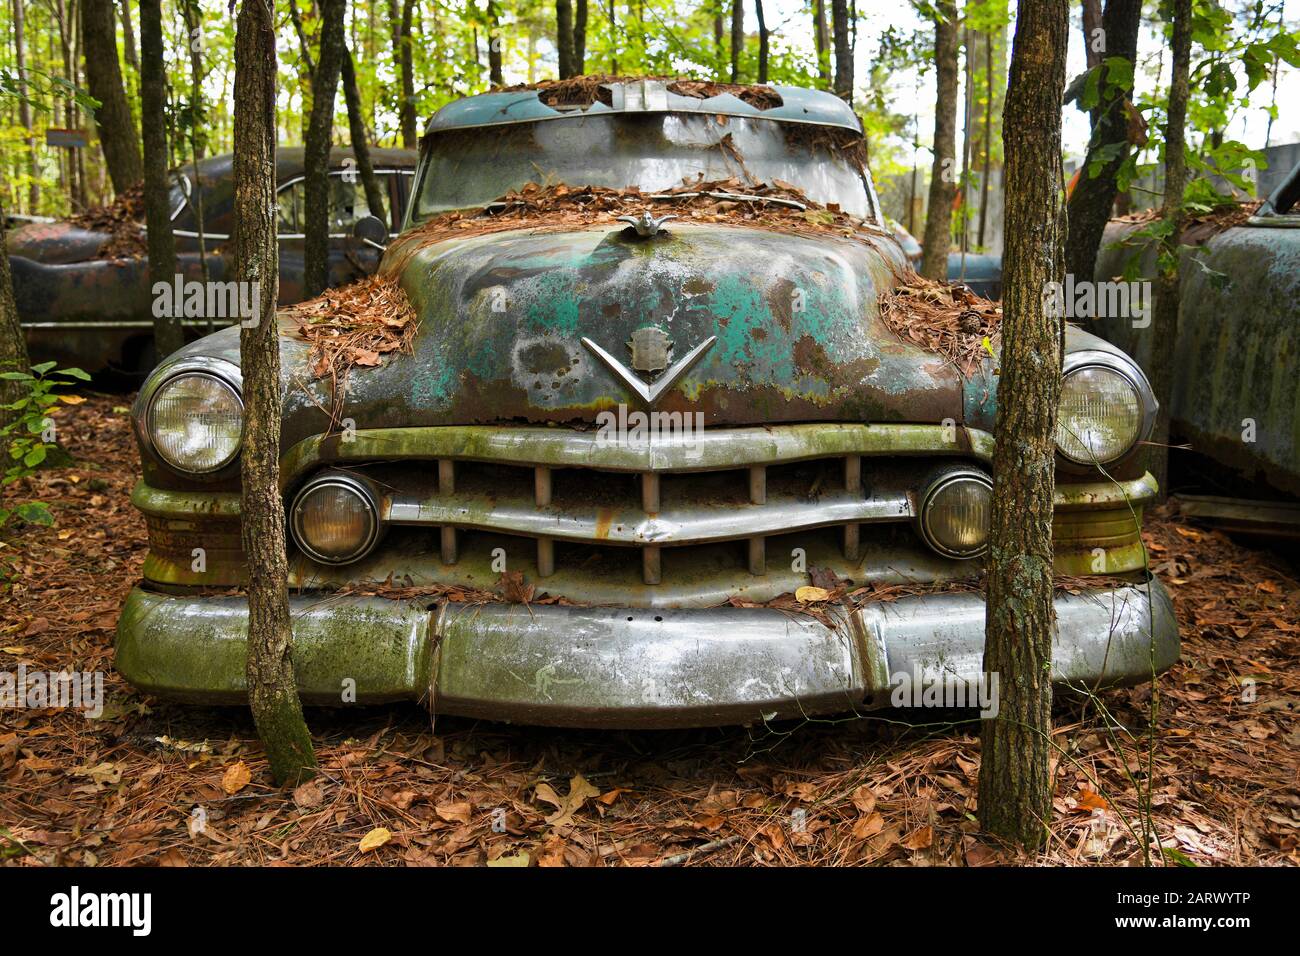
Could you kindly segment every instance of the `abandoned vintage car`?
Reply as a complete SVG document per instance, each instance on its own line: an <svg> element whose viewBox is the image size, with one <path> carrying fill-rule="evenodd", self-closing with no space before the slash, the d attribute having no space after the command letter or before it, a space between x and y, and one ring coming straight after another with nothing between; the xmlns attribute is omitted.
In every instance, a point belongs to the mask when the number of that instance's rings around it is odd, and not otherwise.
<svg viewBox="0 0 1300 956"><path fill-rule="evenodd" d="M1174 369L1198 371L1173 376L1171 424L1175 440L1192 446L1184 462L1199 472L1211 469L1214 487L1252 500L1202 496L1180 498L1183 513L1201 515L1233 528L1300 535L1300 513L1294 504L1278 506L1259 499L1294 501L1300 496L1300 350L1295 341L1300 322L1300 167L1297 163L1251 216L1249 207L1229 207L1190 223L1182 236L1178 335L1172 359ZM1108 224L1097 263L1098 282L1127 276L1156 277L1155 243L1141 232L1148 223L1135 217ZM1149 323L1120 316L1101 316L1093 327L1105 338L1130 352L1146 368L1161 344L1151 336Z"/></svg>
<svg viewBox="0 0 1300 956"><path fill-rule="evenodd" d="M977 586L990 506L996 358L982 350L969 368L890 332L879 301L907 273L903 252L883 227L853 111L834 95L787 87L734 87L632 80L489 93L449 104L430 120L402 235L387 247L380 273L401 284L419 325L410 349L352 372L343 391L312 373L312 348L287 314L280 317L283 405L282 478L288 524L295 670L304 702L330 705L416 699L437 712L548 725L647 727L742 723L885 706L900 680L979 682L985 606ZM240 387L238 328L205 337L163 362L147 380L133 409L144 473L132 499L147 521L151 551L119 621L116 667L137 688L186 701L235 704L245 700L246 605L239 519ZM1155 490L1136 453L1154 417L1150 389L1137 366L1117 349L1073 327L1068 333L1055 526L1056 566L1072 583L1058 590L1053 679L1078 685L1139 683L1173 664L1180 650L1168 594L1145 569L1139 514ZM871 601L872 586L907 585L889 601ZM669 427L632 435L647 420Z"/></svg>
<svg viewBox="0 0 1300 956"><path fill-rule="evenodd" d="M152 345L155 297L145 249L142 200L138 194L122 197L114 207L67 220L24 224L7 235L17 307L31 356L37 361L51 360L92 371L107 368L138 374L147 373L157 361ZM234 188L230 153L177 169L172 173L171 216L177 251L177 271L187 283L223 281L231 268L229 241L232 224ZM374 248L352 236L354 222L374 214L397 229L415 168L416 153L406 150L372 150L372 162L387 209L370 210L351 149L335 148L331 153L329 282L335 287L374 272L380 258ZM281 305L302 300L304 167L301 147L277 152L278 228ZM240 317L206 309L181 318L191 338L223 328Z"/></svg>

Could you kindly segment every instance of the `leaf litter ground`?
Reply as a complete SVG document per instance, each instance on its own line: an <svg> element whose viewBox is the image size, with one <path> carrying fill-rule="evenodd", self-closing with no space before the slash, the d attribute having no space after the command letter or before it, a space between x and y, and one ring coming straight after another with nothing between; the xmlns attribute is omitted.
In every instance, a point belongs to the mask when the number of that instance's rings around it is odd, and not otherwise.
<svg viewBox="0 0 1300 956"><path fill-rule="evenodd" d="M177 706L135 693L112 669L112 640L119 606L140 573L146 547L143 523L128 501L138 466L123 396L92 396L85 404L60 410L60 434L76 465L42 473L8 493L47 500L58 524L13 532L1 552L16 572L0 611L0 670L104 670L107 710L98 721L60 710L0 710L0 859L8 865L660 865L980 865L1000 863L1136 865L1143 859L1133 778L1152 788L1152 817L1167 863L1284 865L1300 863L1296 702L1300 701L1300 576L1293 558L1243 545L1165 511L1152 516L1145 533L1154 569L1171 588L1184 630L1183 661L1160 680L1154 765L1146 763L1145 723L1151 688L1107 692L1099 698L1118 729L1108 730L1094 704L1058 701L1053 740L1059 749L1050 846L1029 858L980 837L973 821L979 760L978 726L969 714L888 712L858 719L672 732L555 731L429 716L414 705L307 713L324 772L297 791L273 787L247 711Z"/></svg>

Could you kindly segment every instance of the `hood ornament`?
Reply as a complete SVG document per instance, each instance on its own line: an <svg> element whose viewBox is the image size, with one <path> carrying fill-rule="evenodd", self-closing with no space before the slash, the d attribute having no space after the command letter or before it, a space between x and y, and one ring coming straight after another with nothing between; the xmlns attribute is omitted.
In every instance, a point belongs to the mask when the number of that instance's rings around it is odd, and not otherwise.
<svg viewBox="0 0 1300 956"><path fill-rule="evenodd" d="M632 351L634 369L650 374L663 370L663 374L651 383L645 382L607 351L589 338L582 338L582 344L608 367L620 381L649 406L654 406L716 342L716 336L710 336L671 366L667 366L668 350L671 346L666 333L654 326L636 330L628 344Z"/></svg>
<svg viewBox="0 0 1300 956"><path fill-rule="evenodd" d="M678 218L676 215L671 215L655 218L648 210L637 216L628 215L617 217L617 221L628 223L639 238L652 238L658 234L665 222Z"/></svg>

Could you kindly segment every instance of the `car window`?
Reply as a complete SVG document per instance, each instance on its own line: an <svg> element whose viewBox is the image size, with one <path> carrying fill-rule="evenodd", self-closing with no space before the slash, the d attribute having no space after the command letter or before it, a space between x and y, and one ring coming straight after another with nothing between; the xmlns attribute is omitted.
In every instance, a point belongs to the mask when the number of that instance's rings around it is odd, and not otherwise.
<svg viewBox="0 0 1300 956"><path fill-rule="evenodd" d="M331 236L350 236L353 225L359 220L373 214L386 223L391 222L388 211L389 195L388 175L376 174L384 207L373 211L369 207L360 177L353 172L356 182L345 181L343 173L331 173L329 180L329 232ZM281 188L277 198L278 213L277 217L278 231L281 236L302 234L305 225L304 216L305 180L299 179Z"/></svg>

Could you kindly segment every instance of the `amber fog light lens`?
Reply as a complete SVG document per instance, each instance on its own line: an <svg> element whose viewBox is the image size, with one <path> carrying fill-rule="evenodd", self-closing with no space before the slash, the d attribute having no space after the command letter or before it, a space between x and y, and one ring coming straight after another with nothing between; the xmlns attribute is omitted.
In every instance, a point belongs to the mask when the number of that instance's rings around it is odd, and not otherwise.
<svg viewBox="0 0 1300 956"><path fill-rule="evenodd" d="M924 498L920 516L920 530L928 545L944 556L963 559L976 557L984 553L987 546L991 512L992 485L987 476L975 471L964 471L941 476L929 489Z"/></svg>
<svg viewBox="0 0 1300 956"><path fill-rule="evenodd" d="M1056 443L1061 454L1071 461L1082 464L1109 463L1125 455L1138 440L1143 422L1143 407L1137 387L1126 376L1115 370L1100 366L1086 366L1067 374L1063 380L1056 433Z"/></svg>
<svg viewBox="0 0 1300 956"><path fill-rule="evenodd" d="M154 395L149 406L149 436L155 451L169 466L183 473L202 474L217 471L233 460L238 452L242 438L243 407L239 395L231 385L212 375L201 373L184 373L164 382Z"/></svg>
<svg viewBox="0 0 1300 956"><path fill-rule="evenodd" d="M313 480L299 492L292 507L292 532L296 542L303 551L316 560L331 564L343 564L358 560L368 554L376 542L379 530L378 509L375 501L364 483L344 476L331 476Z"/></svg>

